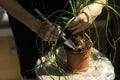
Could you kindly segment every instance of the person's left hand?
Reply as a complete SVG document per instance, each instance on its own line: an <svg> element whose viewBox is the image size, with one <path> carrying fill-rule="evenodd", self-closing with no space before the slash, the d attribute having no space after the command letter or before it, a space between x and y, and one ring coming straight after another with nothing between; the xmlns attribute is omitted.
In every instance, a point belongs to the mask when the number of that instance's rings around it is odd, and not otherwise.
<svg viewBox="0 0 120 80"><path fill-rule="evenodd" d="M72 34L75 34L84 30L88 28L93 22L99 14L101 14L103 6L102 4L92 3L94 4L91 4L87 6L80 10L80 12L76 18L72 21L68 27L68 30L72 31Z"/></svg>

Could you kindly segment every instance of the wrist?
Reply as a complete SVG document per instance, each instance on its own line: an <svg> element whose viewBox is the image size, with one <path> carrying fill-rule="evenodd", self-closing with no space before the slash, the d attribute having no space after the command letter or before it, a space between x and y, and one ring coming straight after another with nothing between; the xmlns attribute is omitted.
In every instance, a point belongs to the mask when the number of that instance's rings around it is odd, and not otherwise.
<svg viewBox="0 0 120 80"><path fill-rule="evenodd" d="M84 8L79 12L83 13L81 12L89 14L91 16L95 17L101 14L103 8L104 7L99 4L93 3L89 5Z"/></svg>
<svg viewBox="0 0 120 80"><path fill-rule="evenodd" d="M94 3L99 4L102 6L103 6L107 4L108 0L95 0Z"/></svg>

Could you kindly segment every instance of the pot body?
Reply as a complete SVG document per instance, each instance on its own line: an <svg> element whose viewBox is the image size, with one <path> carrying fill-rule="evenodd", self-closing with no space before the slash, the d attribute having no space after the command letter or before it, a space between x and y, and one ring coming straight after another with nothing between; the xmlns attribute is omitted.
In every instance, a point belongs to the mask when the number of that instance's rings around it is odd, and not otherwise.
<svg viewBox="0 0 120 80"><path fill-rule="evenodd" d="M90 47L89 49L82 53L78 52L70 51L66 49L65 50L67 57L67 65L68 69L72 72L83 72L87 71L89 67L90 57L92 48Z"/></svg>

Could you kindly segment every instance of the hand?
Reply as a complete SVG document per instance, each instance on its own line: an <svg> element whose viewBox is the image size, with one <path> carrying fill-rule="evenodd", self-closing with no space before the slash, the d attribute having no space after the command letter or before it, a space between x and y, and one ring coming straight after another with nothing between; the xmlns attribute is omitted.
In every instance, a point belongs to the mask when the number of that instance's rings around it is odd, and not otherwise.
<svg viewBox="0 0 120 80"><path fill-rule="evenodd" d="M71 30L73 35L74 34L75 34L84 30L88 28L93 22L100 13L101 13L103 6L102 4L92 3L94 4L91 4L87 6L80 10L80 12L76 18L72 21L68 27L68 30Z"/></svg>
<svg viewBox="0 0 120 80"><path fill-rule="evenodd" d="M36 19L31 19L33 20L30 25L30 23L27 25L30 26L31 30L38 34L38 36L42 39L44 40L42 41L53 41L57 40L60 33L60 26L54 27L56 26L51 23L46 21L41 21L35 18Z"/></svg>
<svg viewBox="0 0 120 80"><path fill-rule="evenodd" d="M42 22L38 30L38 35L45 41L53 41L57 40L60 33L60 29L58 28L61 26L58 26L54 27L56 26L52 24L45 21L46 22Z"/></svg>

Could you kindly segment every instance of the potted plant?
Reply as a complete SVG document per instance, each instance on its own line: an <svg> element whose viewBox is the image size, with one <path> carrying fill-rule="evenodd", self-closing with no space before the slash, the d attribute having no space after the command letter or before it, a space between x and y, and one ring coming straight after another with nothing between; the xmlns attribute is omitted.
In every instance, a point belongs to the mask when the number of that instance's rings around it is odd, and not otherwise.
<svg viewBox="0 0 120 80"><path fill-rule="evenodd" d="M64 46L65 51L67 56L67 66L70 71L74 73L75 72L84 72L88 70L89 68L90 57L92 52L91 49L92 51L92 43L91 39L86 36L74 35L69 38L75 43L77 49L74 50L69 47L65 45Z"/></svg>
<svg viewBox="0 0 120 80"><path fill-rule="evenodd" d="M72 35L68 30L67 32L67 27L70 23L71 21L75 19L75 18L78 14L80 10L81 9L86 6L86 5L90 4L92 2L87 1L89 2L86 4L86 2L82 3L85 5L79 5L83 2L79 2L79 0L75 2L73 0L73 2L70 0L66 6L70 6L71 8L68 10L62 10L54 12L49 16L46 17L48 17L47 19L44 15L43 17L43 14L36 9L35 10L41 18L49 23L48 19L55 16L53 15L60 14L60 16L58 16L56 21L52 23L55 24L62 24L60 25L64 27L62 27L62 32L65 32L67 36L66 36L67 38L72 40L74 42L78 49L74 51L73 52L77 54L78 53L80 53L81 57L80 59L82 59L77 61L81 61L84 60L88 62L85 62L83 61L80 65L79 63L81 70L77 70L80 71L85 71L88 69L89 64L89 56L90 58L92 43L91 44L92 40L91 42L90 37L80 36L79 34L75 35ZM59 65L59 63L57 63L61 61L61 59L60 61L56 52L56 50L61 44L65 46L66 53L68 53L68 51L71 51L70 53L72 52L71 49L63 43L63 40L61 40L61 34L59 38L56 42L43 42L47 45L44 47L48 46L46 47L50 47L50 52L52 52L51 54L55 56L55 58L57 58L56 62L57 60L56 64ZM81 66L82 65L85 65L83 64L82 63L86 63L87 64L85 69L83 70L82 69ZM69 56L67 56L68 62L67 60L68 67L69 65L70 67L69 62L71 62L69 58ZM46 49L45 47L43 51L40 52L44 52ZM85 33L83 32L80 34L84 35ZM77 55L78 59L80 56ZM76 65L77 67L78 65L78 64ZM87 58L88 58L88 59L84 59ZM59 67L61 66L56 66ZM68 68L70 69L69 66ZM72 64L74 64L73 62ZM60 22L62 23L59 23ZM48 45L49 44L51 45ZM86 54L87 53L89 54ZM42 63L42 60L41 61ZM83 66L84 67L86 66Z"/></svg>

